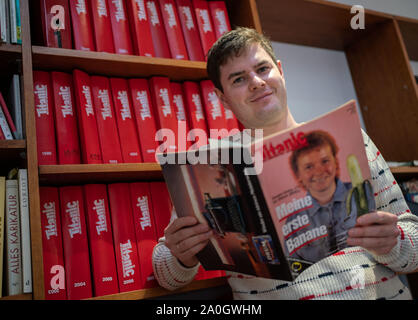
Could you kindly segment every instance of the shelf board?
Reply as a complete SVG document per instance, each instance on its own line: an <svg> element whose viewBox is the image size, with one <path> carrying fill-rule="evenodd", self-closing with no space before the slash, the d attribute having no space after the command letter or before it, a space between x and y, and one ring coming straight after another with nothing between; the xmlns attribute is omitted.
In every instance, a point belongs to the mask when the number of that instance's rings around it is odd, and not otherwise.
<svg viewBox="0 0 418 320"><path fill-rule="evenodd" d="M118 77L149 77L155 75L166 76L175 81L184 80L198 80L207 78L206 67L206 63L202 62L148 57L128 55L113 54L100 52L92 52L68 49L43 47L41 46L32 46L32 56L34 69L45 70L57 70L70 72L74 69L81 69L92 75L102 75Z"/></svg>
<svg viewBox="0 0 418 320"><path fill-rule="evenodd" d="M418 20L406 17L394 16L394 17L398 22L401 32L408 54L410 60L418 60Z"/></svg>
<svg viewBox="0 0 418 320"><path fill-rule="evenodd" d="M39 166L39 181L41 185L58 185L75 184L98 183L123 182L148 181L163 180L161 168L159 164L155 163L142 163L134 164L125 163L121 164L88 164L66 165L43 165Z"/></svg>
<svg viewBox="0 0 418 320"><path fill-rule="evenodd" d="M407 166L403 166L401 167L391 167L390 169L393 174L397 176L409 176L418 175L418 167Z"/></svg>
<svg viewBox="0 0 418 320"><path fill-rule="evenodd" d="M13 163L13 165L18 165L25 157L24 153L26 152L26 140L0 140L0 165L10 167L10 164Z"/></svg>
<svg viewBox="0 0 418 320"><path fill-rule="evenodd" d="M174 291L170 291L161 287L133 291L104 296L90 298L89 300L138 300L145 299L154 298L162 296L175 294L187 292L195 290L204 289L226 285L227 283L226 277L219 277L221 278L216 278L204 280L197 280L184 287Z"/></svg>
<svg viewBox="0 0 418 320"><path fill-rule="evenodd" d="M32 300L33 298L32 293L26 293L28 294L23 294L8 296L1 297L0 300Z"/></svg>
<svg viewBox="0 0 418 320"><path fill-rule="evenodd" d="M2 68L1 69L0 74L14 73L18 70L16 61L21 60L22 56L22 50L21 45L10 44L6 43L0 43L0 60L2 64Z"/></svg>
<svg viewBox="0 0 418 320"><path fill-rule="evenodd" d="M373 30L375 26L385 21L392 19L390 15L365 9L365 17L366 25L365 29L352 30L350 23L354 15L350 13L351 6L347 5L320 0L257 0L257 6L264 33L274 41L303 45L336 50L343 50L349 45L367 33Z"/></svg>

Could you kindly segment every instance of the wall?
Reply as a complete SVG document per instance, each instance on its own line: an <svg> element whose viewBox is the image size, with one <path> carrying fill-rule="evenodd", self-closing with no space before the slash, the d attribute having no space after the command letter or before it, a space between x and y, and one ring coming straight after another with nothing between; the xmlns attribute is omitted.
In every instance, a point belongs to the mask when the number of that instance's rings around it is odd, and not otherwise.
<svg viewBox="0 0 418 320"><path fill-rule="evenodd" d="M323 114L351 99L355 99L358 102L347 61L344 52L276 42L273 42L273 47L278 57L282 62L288 93L288 103L293 115L298 122L306 121ZM350 5L359 4L367 8L374 10L418 19L418 0L336 0L332 2L337 2ZM411 61L411 67L414 73L418 75L418 61ZM363 120L361 119L363 129L365 129Z"/></svg>

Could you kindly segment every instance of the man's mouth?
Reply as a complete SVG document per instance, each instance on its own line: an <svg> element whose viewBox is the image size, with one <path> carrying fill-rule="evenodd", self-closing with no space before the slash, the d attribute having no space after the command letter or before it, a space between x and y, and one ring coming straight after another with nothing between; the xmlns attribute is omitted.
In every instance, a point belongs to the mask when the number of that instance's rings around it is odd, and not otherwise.
<svg viewBox="0 0 418 320"><path fill-rule="evenodd" d="M267 91L263 93L258 95L250 100L252 103L260 101L267 97L271 96L274 93L271 91Z"/></svg>

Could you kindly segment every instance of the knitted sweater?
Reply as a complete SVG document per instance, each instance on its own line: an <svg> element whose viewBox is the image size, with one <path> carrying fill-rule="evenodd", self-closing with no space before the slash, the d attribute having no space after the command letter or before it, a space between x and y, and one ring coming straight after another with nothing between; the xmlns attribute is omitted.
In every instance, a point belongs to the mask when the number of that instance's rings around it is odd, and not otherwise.
<svg viewBox="0 0 418 320"><path fill-rule="evenodd" d="M231 272L225 272L232 290L234 299L384 299L412 299L410 291L400 280L396 272L403 273L412 272L418 268L418 217L412 214L407 206L400 189L381 154L369 137L363 131L363 137L372 177L372 184L376 202L377 210L390 212L398 216L398 227L400 231L397 244L388 254L378 256L360 247L348 247L316 263L304 271L292 282L263 278ZM153 250L153 263L154 273L160 285L170 290L175 290L191 282L196 274L200 264L190 268L183 267L165 245L163 236ZM177 218L174 211L172 219Z"/></svg>

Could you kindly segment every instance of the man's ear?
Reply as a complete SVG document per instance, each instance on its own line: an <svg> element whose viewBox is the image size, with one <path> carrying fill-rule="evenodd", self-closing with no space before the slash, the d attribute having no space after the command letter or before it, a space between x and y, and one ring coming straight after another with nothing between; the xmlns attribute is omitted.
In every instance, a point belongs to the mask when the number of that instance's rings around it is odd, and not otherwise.
<svg viewBox="0 0 418 320"><path fill-rule="evenodd" d="M277 60L277 66L281 75L283 76L283 72L282 65L280 60Z"/></svg>
<svg viewBox="0 0 418 320"><path fill-rule="evenodd" d="M225 96L223 92L217 88L215 88L215 92L220 100L222 104L226 109L230 109L230 107Z"/></svg>

